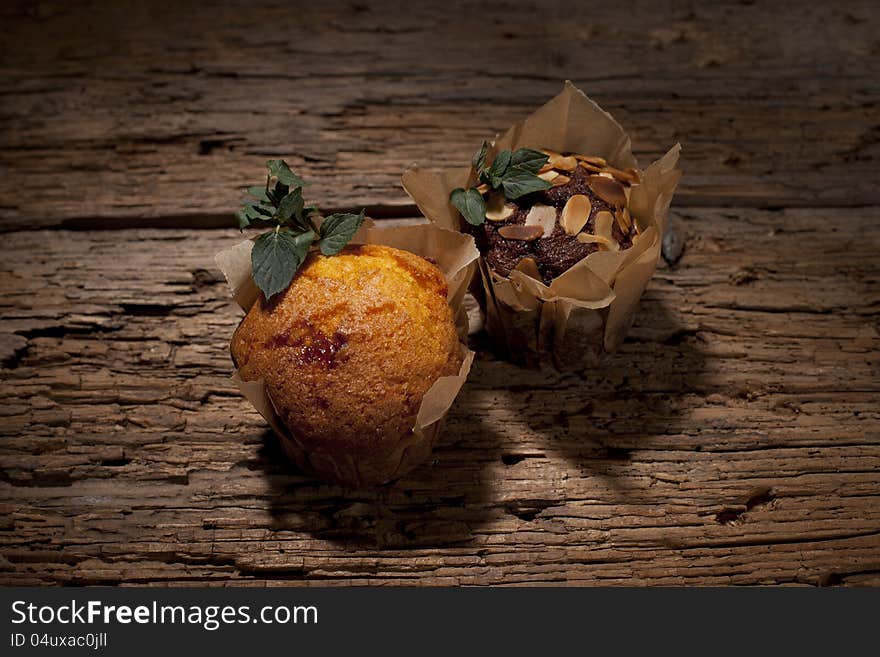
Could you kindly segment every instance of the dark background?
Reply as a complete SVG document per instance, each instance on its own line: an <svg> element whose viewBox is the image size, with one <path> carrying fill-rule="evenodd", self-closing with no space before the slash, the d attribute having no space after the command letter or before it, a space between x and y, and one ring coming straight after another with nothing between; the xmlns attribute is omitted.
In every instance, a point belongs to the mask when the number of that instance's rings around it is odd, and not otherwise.
<svg viewBox="0 0 880 657"><path fill-rule="evenodd" d="M880 573L880 424L878 420L880 92L880 23L874 3L544 3L450 1L441 3L3 3L0 13L0 249L0 581L7 583L465 584L586 583L641 584L879 584ZM406 165L449 166L465 162L480 141L523 117L559 91L565 78L573 81L628 129L643 167L680 140L685 175L673 204L671 227L685 243L683 254L660 264L625 347L598 369L570 374L524 371L482 353L450 418L434 459L392 486L357 493L312 481L286 464L271 434L229 381L228 339L239 317L213 263L213 254L238 240L231 217L245 185L259 182L265 158L283 157L312 184L308 198L326 210L364 207L379 220L400 221L416 214L398 181Z"/></svg>

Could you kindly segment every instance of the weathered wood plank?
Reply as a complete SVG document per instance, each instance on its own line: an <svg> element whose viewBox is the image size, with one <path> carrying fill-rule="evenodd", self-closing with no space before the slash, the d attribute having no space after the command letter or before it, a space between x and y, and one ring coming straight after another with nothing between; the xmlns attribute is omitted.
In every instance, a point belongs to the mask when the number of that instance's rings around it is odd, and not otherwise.
<svg viewBox="0 0 880 657"><path fill-rule="evenodd" d="M804 11L799 2L745 5L706 3L511 3L499 14L492 2L414 3L401 12L395 3L262 3L258 6L212 3L211 10L194 11L192 3L3 4L4 39L0 54L0 227L7 230L35 226L224 225L247 183L257 181L265 158L283 156L314 183L309 193L324 208L369 206L374 215L402 216L413 208L398 184L401 171L413 161L439 166L464 163L481 139L519 119L557 92L566 77L580 85L631 130L637 154L645 163L681 140L685 176L676 205L851 206L878 204L880 61L875 55L878 20L871 2L837 3Z"/></svg>
<svg viewBox="0 0 880 657"><path fill-rule="evenodd" d="M212 264L213 253L236 240L236 231L20 231L5 235L0 330L8 344L0 387L0 583L494 584L581 583L674 584L880 584L880 326L880 212L877 208L762 211L745 208L690 208L676 214L689 239L678 265L662 267L648 289L634 330L621 351L598 370L568 374L524 371L483 354L449 420L435 459L395 485L369 492L350 492L303 477L284 462L271 434L229 383L228 338L239 318Z"/></svg>

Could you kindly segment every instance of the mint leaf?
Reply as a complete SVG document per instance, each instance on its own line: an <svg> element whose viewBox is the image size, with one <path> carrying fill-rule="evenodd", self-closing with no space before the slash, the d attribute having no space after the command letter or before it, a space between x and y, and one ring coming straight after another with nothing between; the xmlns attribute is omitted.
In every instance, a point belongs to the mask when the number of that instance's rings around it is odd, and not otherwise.
<svg viewBox="0 0 880 657"><path fill-rule="evenodd" d="M255 241L251 255L252 263L253 277L258 287L264 294L267 300L287 288L296 272L304 261L315 235L311 230L297 235L287 230L276 230L260 235Z"/></svg>
<svg viewBox="0 0 880 657"><path fill-rule="evenodd" d="M508 150L504 150L499 153L487 171L487 174L491 180L500 179L507 169L511 161L511 152ZM493 183L493 187L497 187L499 185Z"/></svg>
<svg viewBox="0 0 880 657"><path fill-rule="evenodd" d="M450 195L450 201L460 212L465 219L472 225L480 225L485 222L486 208L485 202L480 193L474 188L465 189L457 188L452 191Z"/></svg>
<svg viewBox="0 0 880 657"><path fill-rule="evenodd" d="M510 163L510 167L517 167L535 174L546 164L549 159L547 155L541 152L526 148L521 148L513 153Z"/></svg>
<svg viewBox="0 0 880 657"><path fill-rule="evenodd" d="M235 213L241 230L249 226L252 222L261 221L267 221L271 219L275 208L260 205L249 199L244 202L244 206Z"/></svg>
<svg viewBox="0 0 880 657"><path fill-rule="evenodd" d="M278 204L277 210L275 214L276 219L280 225L287 222L294 216L298 221L301 220L304 203L302 195L302 191L300 187L296 187L294 190L282 198Z"/></svg>
<svg viewBox="0 0 880 657"><path fill-rule="evenodd" d="M306 183L291 170L285 161L280 159L268 160L266 164L269 170L271 176L276 177L279 182L290 187L303 187Z"/></svg>
<svg viewBox="0 0 880 657"><path fill-rule="evenodd" d="M238 221L239 227L242 231L250 225L251 221L245 208L240 208L235 214Z"/></svg>
<svg viewBox="0 0 880 657"><path fill-rule="evenodd" d="M275 208L270 204L266 202L257 201L253 199L245 199L242 201L243 205L243 209L247 210L249 209L259 215L262 215L262 220L267 220L275 215Z"/></svg>
<svg viewBox="0 0 880 657"><path fill-rule="evenodd" d="M505 197L511 201L529 193L549 189L552 185L548 182L538 177L533 173L524 169L517 167L510 167L504 174L502 182Z"/></svg>
<svg viewBox="0 0 880 657"><path fill-rule="evenodd" d="M256 284L268 300L287 287L306 258L310 248L318 237L312 217L319 210L313 206L305 206L302 189L306 183L294 173L284 160L267 160L268 174L265 186L254 186L246 188L251 198L242 199L242 207L235 213L241 231L255 223L275 223L274 229L257 237L252 250L252 273ZM340 213L332 215L321 225L319 247L325 255L335 255L347 244L364 221L364 210L357 214Z"/></svg>
<svg viewBox="0 0 880 657"><path fill-rule="evenodd" d="M277 180L274 187L268 191L268 196L270 200L276 207L284 197L288 195L289 191L289 187Z"/></svg>
<svg viewBox="0 0 880 657"><path fill-rule="evenodd" d="M267 194L265 186L251 186L253 187L248 187L247 192L250 195L256 197L260 201L268 203L270 200Z"/></svg>
<svg viewBox="0 0 880 657"><path fill-rule="evenodd" d="M321 237L319 244L321 253L326 256L336 255L352 238L363 223L365 217L363 209L359 214L337 213L328 216L320 226Z"/></svg>
<svg viewBox="0 0 880 657"><path fill-rule="evenodd" d="M475 169L479 172L484 168L487 154L488 147L488 143L483 140L480 150L475 153L472 159L472 164Z"/></svg>

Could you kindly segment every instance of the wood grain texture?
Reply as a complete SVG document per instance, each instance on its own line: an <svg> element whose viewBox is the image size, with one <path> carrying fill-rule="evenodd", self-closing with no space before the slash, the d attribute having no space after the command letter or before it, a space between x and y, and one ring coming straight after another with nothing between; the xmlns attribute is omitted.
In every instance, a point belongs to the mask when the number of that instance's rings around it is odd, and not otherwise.
<svg viewBox="0 0 880 657"><path fill-rule="evenodd" d="M621 351L598 370L569 374L520 370L483 352L450 417L435 458L400 482L371 492L351 492L302 477L284 462L275 439L229 381L228 339L240 316L212 264L212 255L237 239L236 231L26 231L7 234L1 331L8 346L2 385L0 578L4 583L429 584L880 584L880 337L878 333L880 220L878 209L765 211L731 208L678 211L676 217L688 243L676 267L662 266L644 298L635 327Z"/></svg>
<svg viewBox="0 0 880 657"><path fill-rule="evenodd" d="M496 2L386 3L211 3L210 9L193 10L193 3L96 2L3 4L4 39L0 48L0 165L0 227L7 229L35 226L129 226L226 225L246 184L258 182L265 158L282 156L314 183L312 200L327 208L368 206L374 216L407 216L413 207L399 185L400 172L411 162L447 167L466 162L480 141L523 117L559 91L562 79L571 78L630 130L637 155L645 164L682 141L684 177L677 205L854 206L877 204L880 153L878 23L871 2L830 3L804 10L801 2L754 3L644 2L628 3L512 2L499 9Z"/></svg>
<svg viewBox="0 0 880 657"><path fill-rule="evenodd" d="M506 3L458 0L403 5L385 0L373 3L216 3L201 11L191 3L15 2L0 4L0 232L0 584L246 585L465 584L730 584L880 585L880 119L880 26L873 3L854 1L804 9L802 3ZM213 254L240 237L226 227L246 183L257 181L266 157L283 157L314 183L309 198L326 209L367 207L375 218L409 217L414 208L399 186L399 173L412 161L443 167L465 162L480 140L522 118L557 92L569 77L625 124L643 164L681 140L685 177L672 214L685 246L677 265L662 264L642 301L636 324L621 351L593 371L563 374L522 370L494 358L484 336L474 337L481 354L450 417L434 459L398 483L368 492L349 491L304 477L286 463L271 432L230 383L229 336L240 318L213 263Z"/></svg>

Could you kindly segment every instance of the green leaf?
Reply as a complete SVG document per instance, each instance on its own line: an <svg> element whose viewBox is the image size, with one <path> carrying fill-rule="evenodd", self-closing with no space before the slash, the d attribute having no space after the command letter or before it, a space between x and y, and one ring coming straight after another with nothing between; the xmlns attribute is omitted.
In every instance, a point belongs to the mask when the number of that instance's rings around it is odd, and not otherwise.
<svg viewBox="0 0 880 657"><path fill-rule="evenodd" d="M271 202L277 207L280 202L289 192L289 187L277 180L273 188L269 190L268 195Z"/></svg>
<svg viewBox="0 0 880 657"><path fill-rule="evenodd" d="M485 141L483 141L480 149L474 155L472 159L472 164L475 169L479 172L484 168L488 147L488 143Z"/></svg>
<svg viewBox="0 0 880 657"><path fill-rule="evenodd" d="M264 220L272 217L275 213L276 209L271 205L265 202L258 201L248 198L242 200L243 205L243 209L247 210L249 209L253 212L263 215Z"/></svg>
<svg viewBox="0 0 880 657"><path fill-rule="evenodd" d="M465 189L457 188L452 191L450 195L450 200L454 206L459 210L464 218L472 225L480 225L485 222L486 208L485 202L480 193L474 188Z"/></svg>
<svg viewBox="0 0 880 657"><path fill-rule="evenodd" d="M505 173L502 182L505 197L511 201L529 193L549 189L552 185L548 182L538 177L532 172L516 167L510 167Z"/></svg>
<svg viewBox="0 0 880 657"><path fill-rule="evenodd" d="M337 213L328 216L321 225L320 230L321 237L319 244L321 253L326 256L336 255L347 245L364 221L366 211L362 210L359 214Z"/></svg>
<svg viewBox="0 0 880 657"><path fill-rule="evenodd" d="M296 234L289 231L277 229L260 235L255 241L252 252L252 263L253 277L258 287L265 295L267 300L287 288L296 272L307 256L309 248L315 237L312 231Z"/></svg>
<svg viewBox="0 0 880 657"><path fill-rule="evenodd" d="M304 204L301 188L297 187L291 192L282 198L280 200L276 214L276 219L280 225L287 222L294 216L297 221L301 221Z"/></svg>
<svg viewBox="0 0 880 657"><path fill-rule="evenodd" d="M247 189L248 194L255 197L260 201L268 203L270 200L266 192L266 188L263 186L252 186Z"/></svg>
<svg viewBox="0 0 880 657"><path fill-rule="evenodd" d="M511 158L510 166L520 168L535 174L546 164L549 159L547 155L541 152L526 148L521 148L514 152Z"/></svg>
<svg viewBox="0 0 880 657"><path fill-rule="evenodd" d="M277 178L279 182L290 187L303 187L305 182L291 170L285 161L280 159L267 160L267 166L271 175Z"/></svg>
<svg viewBox="0 0 880 657"><path fill-rule="evenodd" d="M511 161L511 152L508 150L502 150L496 157L492 164L488 170L489 177L502 177L504 173L507 169Z"/></svg>
<svg viewBox="0 0 880 657"><path fill-rule="evenodd" d="M238 220L239 228L243 230L254 222L265 222L270 220L275 208L268 208L257 205L252 201L248 199L241 208L237 211L235 215Z"/></svg>
<svg viewBox="0 0 880 657"><path fill-rule="evenodd" d="M243 230L249 226L251 222L250 218L247 213L246 208L240 208L235 214L236 218L237 218L240 230Z"/></svg>

